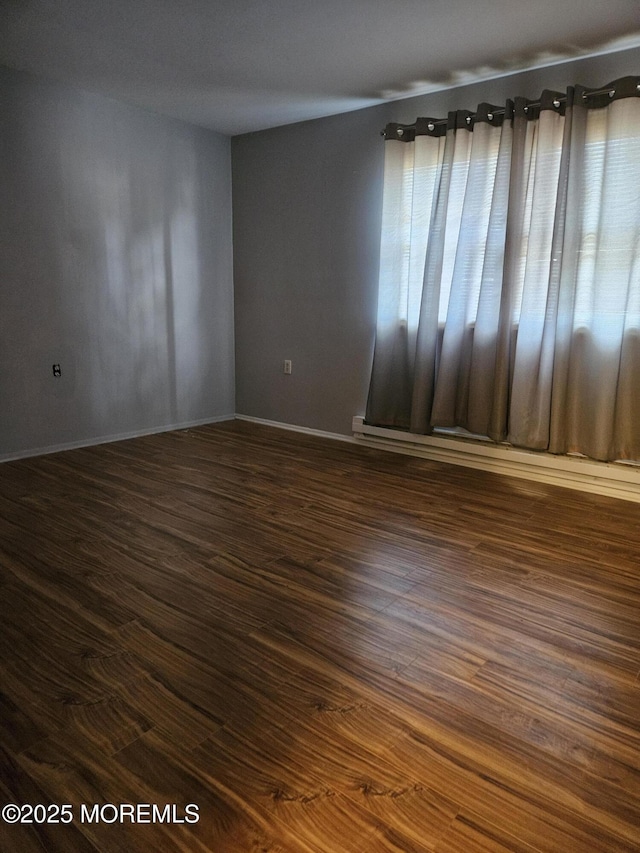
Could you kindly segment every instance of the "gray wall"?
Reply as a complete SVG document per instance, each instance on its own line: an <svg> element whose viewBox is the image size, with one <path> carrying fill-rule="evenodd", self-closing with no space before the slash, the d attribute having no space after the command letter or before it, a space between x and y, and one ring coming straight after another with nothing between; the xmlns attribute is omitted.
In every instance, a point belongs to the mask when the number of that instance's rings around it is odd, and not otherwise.
<svg viewBox="0 0 640 853"><path fill-rule="evenodd" d="M234 371L230 141L225 137L98 97L40 81L20 73L0 70L0 447L2 455L234 415ZM52 377L53 363L61 363L62 377Z"/></svg>
<svg viewBox="0 0 640 853"><path fill-rule="evenodd" d="M363 408L372 352L376 302L375 295L379 256L383 166L380 130L385 124L384 108L375 108L233 138L232 143L234 228L234 268L236 319L236 385L237 413L339 433L350 433L351 417ZM292 359L292 375L283 374L283 359Z"/></svg>
<svg viewBox="0 0 640 853"><path fill-rule="evenodd" d="M482 100L500 104L516 94L537 98L544 87L563 90L574 82L596 87L621 76L640 74L640 48L496 79L330 118L237 137L232 140L237 375L236 379L237 413L344 434L350 433L352 416L364 414L374 340L380 228L383 145L379 132L387 121L412 122L418 116L445 116L450 109L473 108ZM288 357L294 362L292 376L284 376L281 363Z"/></svg>
<svg viewBox="0 0 640 853"><path fill-rule="evenodd" d="M356 112L232 139L235 290L235 404L234 399L234 291L232 287L230 141L222 136L111 101L0 69L0 456L67 444L242 414L348 435L352 416L364 412L374 339L383 157L380 129L390 120L410 122L418 115L444 115L450 109L475 106L481 99L500 103L515 93L536 97L544 87L563 89L572 81L594 86L640 69L640 48L396 102ZM293 360L292 376L282 374L283 359ZM51 365L61 363L62 378L53 379Z"/></svg>

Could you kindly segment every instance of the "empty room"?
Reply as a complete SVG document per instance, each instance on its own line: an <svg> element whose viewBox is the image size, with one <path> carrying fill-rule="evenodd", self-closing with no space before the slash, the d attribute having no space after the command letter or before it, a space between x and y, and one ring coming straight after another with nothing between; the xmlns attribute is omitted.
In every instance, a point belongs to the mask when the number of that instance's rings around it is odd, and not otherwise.
<svg viewBox="0 0 640 853"><path fill-rule="evenodd" d="M640 847L640 12L637 1L464 0L234 0L3 0L0 4L0 852L13 853L631 853Z"/></svg>

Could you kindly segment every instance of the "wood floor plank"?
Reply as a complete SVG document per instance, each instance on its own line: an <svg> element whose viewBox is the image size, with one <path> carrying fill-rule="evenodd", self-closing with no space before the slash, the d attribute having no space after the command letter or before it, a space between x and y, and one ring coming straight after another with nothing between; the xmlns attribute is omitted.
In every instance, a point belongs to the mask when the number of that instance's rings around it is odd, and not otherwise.
<svg viewBox="0 0 640 853"><path fill-rule="evenodd" d="M390 679L374 668L365 669L362 665L345 669L342 657L325 644L307 637L292 637L289 633L277 630L261 635L264 641L275 646L288 647L292 655L309 665L324 666L326 672L338 672L345 681L368 696L371 690L381 703L393 709L406 726L422 726L423 718L428 720L427 731L445 742L466 743L471 758L505 786L521 785L524 799L535 797L544 807L548 797L554 797L568 809L590 809L592 816L600 812L601 823L614 833L628 834L635 842L640 841L640 832L634 823L639 787L635 773L628 776L629 789L594 773L579 773L561 756L556 755L544 738L530 737L532 720L507 707L506 713L495 707L477 716L478 697L471 696L465 701L455 700L455 691L435 690L427 684L413 684L398 678ZM522 780L522 767L530 766L537 762L536 773ZM623 752L618 767L618 772L626 770ZM412 762L411 756L407 754L407 763Z"/></svg>
<svg viewBox="0 0 640 853"><path fill-rule="evenodd" d="M0 803L72 803L76 819L66 826L0 824L0 850L61 853L205 853L629 853L640 849L640 514L638 505L236 421L5 463L0 470ZM79 821L81 804L198 804L199 822Z"/></svg>
<svg viewBox="0 0 640 853"><path fill-rule="evenodd" d="M93 853L100 848L94 845L80 830L76 824L57 823L53 824L33 822L29 824L9 824L4 819L0 823L0 849L8 851L18 851L28 853L32 851L69 851L69 853ZM0 800L3 805L8 803L20 805L26 804L37 805L61 804L61 799L51 799L33 776L24 769L14 755L0 748Z"/></svg>
<svg viewBox="0 0 640 853"><path fill-rule="evenodd" d="M435 791L445 791L460 804L460 813L467 813L495 827L494 832L503 839L496 848L518 849L518 844L542 851L556 851L569 850L584 853L597 849L630 852L637 848L637 834L632 822L624 835L606 828L575 796L557 798L554 784L547 784L548 777L543 767L537 771L524 756L517 762L509 762L506 748L503 762L492 764L491 753L468 745L460 736L413 729L393 746L394 759L400 763L410 762L413 771L419 778L428 778ZM458 834L461 829L451 826L451 833L445 833L439 841L439 845L449 850L466 850ZM594 837L599 839L600 847L594 847ZM492 846L485 840L488 850L493 850Z"/></svg>

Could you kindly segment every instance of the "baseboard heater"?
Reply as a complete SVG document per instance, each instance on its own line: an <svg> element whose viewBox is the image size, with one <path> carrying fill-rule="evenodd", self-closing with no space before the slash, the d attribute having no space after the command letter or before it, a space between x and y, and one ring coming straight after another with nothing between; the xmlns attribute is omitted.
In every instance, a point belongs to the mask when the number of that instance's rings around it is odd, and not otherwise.
<svg viewBox="0 0 640 853"><path fill-rule="evenodd" d="M437 435L424 436L393 429L372 426L365 424L363 417L354 417L352 423L353 436L363 445L447 463L469 467L632 501L640 502L640 467L632 464L598 462L578 457L560 456L523 450L506 445L496 445L487 441Z"/></svg>

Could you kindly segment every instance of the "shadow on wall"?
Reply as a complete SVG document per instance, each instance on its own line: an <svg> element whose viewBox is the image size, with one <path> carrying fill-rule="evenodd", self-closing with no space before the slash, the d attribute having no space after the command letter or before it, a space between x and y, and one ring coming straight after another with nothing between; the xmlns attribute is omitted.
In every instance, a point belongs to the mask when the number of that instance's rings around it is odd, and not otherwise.
<svg viewBox="0 0 640 853"><path fill-rule="evenodd" d="M11 402L0 419L0 453L39 447L173 425L233 413L233 302L231 272L230 174L229 141L205 131L138 111L105 99L33 83L29 77L10 88L2 172L12 217L5 213L8 251L2 264L2 355L11 368L0 380L0 393ZM52 364L61 364L62 377L52 378Z"/></svg>
<svg viewBox="0 0 640 853"><path fill-rule="evenodd" d="M74 281L82 300L85 326L93 330L91 351L92 373L101 379L89 389L93 417L99 424L124 403L152 419L177 423L183 419L183 400L178 388L179 379L192 383L200 375L201 293L207 283L201 263L198 228L197 161L191 146L183 145L172 151L171 139L165 139L151 151L135 146L123 167L122 157L102 157L79 177L73 208L88 210L88 235L78 246L81 267L90 268L90 284L73 269L66 270L65 281Z"/></svg>

